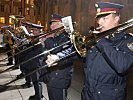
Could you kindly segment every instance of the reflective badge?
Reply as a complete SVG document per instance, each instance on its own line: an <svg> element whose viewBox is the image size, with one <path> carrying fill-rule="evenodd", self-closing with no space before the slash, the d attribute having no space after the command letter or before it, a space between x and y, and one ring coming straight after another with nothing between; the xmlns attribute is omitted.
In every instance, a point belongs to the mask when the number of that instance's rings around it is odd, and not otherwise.
<svg viewBox="0 0 133 100"><path fill-rule="evenodd" d="M133 42L129 43L128 42L127 46L132 52L133 50Z"/></svg>
<svg viewBox="0 0 133 100"><path fill-rule="evenodd" d="M101 11L101 9L99 8L97 8L97 13L100 13Z"/></svg>

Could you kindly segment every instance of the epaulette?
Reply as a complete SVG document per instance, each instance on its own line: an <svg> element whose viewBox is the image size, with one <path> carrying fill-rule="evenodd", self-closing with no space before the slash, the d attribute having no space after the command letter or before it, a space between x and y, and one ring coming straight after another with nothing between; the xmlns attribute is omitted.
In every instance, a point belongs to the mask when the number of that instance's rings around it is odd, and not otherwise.
<svg viewBox="0 0 133 100"><path fill-rule="evenodd" d="M133 42L129 42L128 44L127 42L127 46L129 50L133 52ZM133 33L128 33L127 35L132 38L133 34Z"/></svg>
<svg viewBox="0 0 133 100"><path fill-rule="evenodd" d="M127 45L127 46L129 49L130 50L133 52L133 42L129 42Z"/></svg>

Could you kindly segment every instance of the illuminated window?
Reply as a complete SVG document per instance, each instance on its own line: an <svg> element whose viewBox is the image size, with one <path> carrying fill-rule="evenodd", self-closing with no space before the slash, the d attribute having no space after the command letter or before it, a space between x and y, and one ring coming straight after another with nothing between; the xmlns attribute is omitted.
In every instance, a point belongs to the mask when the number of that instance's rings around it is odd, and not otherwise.
<svg viewBox="0 0 133 100"><path fill-rule="evenodd" d="M5 18L4 17L0 17L0 23L5 23Z"/></svg>

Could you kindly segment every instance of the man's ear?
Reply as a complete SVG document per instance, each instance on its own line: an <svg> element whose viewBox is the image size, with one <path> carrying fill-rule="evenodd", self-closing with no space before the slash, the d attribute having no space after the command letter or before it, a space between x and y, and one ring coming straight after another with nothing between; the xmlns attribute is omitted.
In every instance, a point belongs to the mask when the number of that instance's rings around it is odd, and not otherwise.
<svg viewBox="0 0 133 100"><path fill-rule="evenodd" d="M120 14L119 16L115 16L115 22L116 24L119 23L120 19Z"/></svg>

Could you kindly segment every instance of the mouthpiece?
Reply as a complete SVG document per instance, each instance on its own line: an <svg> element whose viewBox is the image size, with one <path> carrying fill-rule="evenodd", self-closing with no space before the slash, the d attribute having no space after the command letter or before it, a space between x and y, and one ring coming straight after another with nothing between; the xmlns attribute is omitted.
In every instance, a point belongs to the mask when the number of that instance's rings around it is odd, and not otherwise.
<svg viewBox="0 0 133 100"><path fill-rule="evenodd" d="M100 26L95 29L98 30L99 30L103 28L104 27Z"/></svg>

